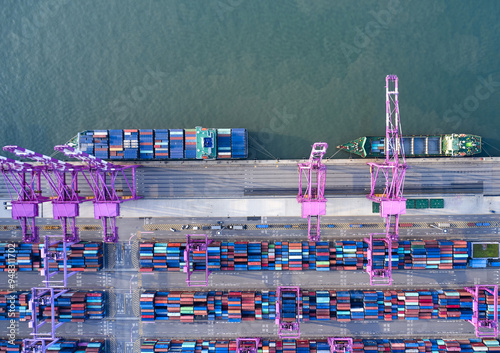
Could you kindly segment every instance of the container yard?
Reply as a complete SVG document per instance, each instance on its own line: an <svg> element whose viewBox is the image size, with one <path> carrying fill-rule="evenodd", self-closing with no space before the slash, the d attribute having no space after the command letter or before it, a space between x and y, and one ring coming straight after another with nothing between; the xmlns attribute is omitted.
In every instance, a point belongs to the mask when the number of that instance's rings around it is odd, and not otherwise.
<svg viewBox="0 0 500 353"><path fill-rule="evenodd" d="M4 207L0 212L0 351L24 352L185 352L258 353L281 352L500 352L498 330L500 263L498 242L500 202L498 159L442 159L407 162L404 146L410 146L410 156L423 148L437 148L434 139L404 138L400 133L397 76L386 76L386 136L380 138L378 160L328 160L326 142L313 143L309 159L286 161L244 161L248 154L248 132L242 128L146 129L96 130L80 132L70 144L56 146L57 159L14 145L3 147L19 159L2 158L0 194ZM471 150L473 142L459 135L458 147Z"/></svg>

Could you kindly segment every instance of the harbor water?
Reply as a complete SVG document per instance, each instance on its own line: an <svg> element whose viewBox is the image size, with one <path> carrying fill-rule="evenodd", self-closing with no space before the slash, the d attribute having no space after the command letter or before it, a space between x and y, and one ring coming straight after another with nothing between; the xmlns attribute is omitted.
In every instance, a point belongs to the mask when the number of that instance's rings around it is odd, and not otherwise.
<svg viewBox="0 0 500 353"><path fill-rule="evenodd" d="M3 145L14 144L51 155L54 145L66 142L79 131L99 129L189 129L198 126L222 128L247 128L249 132L249 158L300 158L308 156L312 142L323 141L329 144L328 156L335 154L337 145L361 136L385 134L385 75L395 73L399 78L399 95L402 129L405 134L468 133L483 136L485 154L500 156L498 113L500 109L499 32L500 1L492 0L477 2L456 2L449 0L394 0L340 1L318 0L200 0L193 1L123 0L94 1L42 0L34 3L26 0L4 0L0 15L0 139ZM342 151L335 158L350 157Z"/></svg>

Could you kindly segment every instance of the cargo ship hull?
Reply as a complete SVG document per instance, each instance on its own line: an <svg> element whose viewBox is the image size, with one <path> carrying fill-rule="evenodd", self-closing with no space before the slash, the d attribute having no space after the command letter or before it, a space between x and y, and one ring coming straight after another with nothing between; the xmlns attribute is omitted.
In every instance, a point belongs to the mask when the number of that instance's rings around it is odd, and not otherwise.
<svg viewBox="0 0 500 353"><path fill-rule="evenodd" d="M134 129L112 130L90 130L79 132L77 136L71 140L69 144L84 152L102 159L119 160L185 160L242 159L248 158L248 131L243 128L207 128L197 127L193 129Z"/></svg>
<svg viewBox="0 0 500 353"><path fill-rule="evenodd" d="M481 136L466 134L444 134L442 135L407 135L403 136L403 144L406 157L449 157L472 156L481 152ZM386 150L385 136L365 136L336 147L364 158L385 158L385 148Z"/></svg>

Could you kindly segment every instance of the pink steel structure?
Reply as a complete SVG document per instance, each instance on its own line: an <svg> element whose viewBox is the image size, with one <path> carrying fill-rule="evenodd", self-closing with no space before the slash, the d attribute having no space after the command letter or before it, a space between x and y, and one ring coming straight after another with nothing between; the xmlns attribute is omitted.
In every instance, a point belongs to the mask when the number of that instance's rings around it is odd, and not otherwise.
<svg viewBox="0 0 500 353"><path fill-rule="evenodd" d="M101 220L103 228L103 236L105 242L118 242L118 234L116 224L116 219L120 214L120 209L119 204L128 200L135 200L141 198L137 194L135 173L136 169L140 165L116 165L100 159L66 145L59 145L53 148L69 157L77 159L86 163L89 173L89 177L83 174L93 192L95 197L93 201L94 205L94 218ZM115 187L115 183L117 178L121 173L128 187L131 196L123 197L118 197ZM126 169L130 169L132 173L132 186L128 179L125 174ZM107 177L107 176L109 176L109 183Z"/></svg>
<svg viewBox="0 0 500 353"><path fill-rule="evenodd" d="M236 341L236 353L257 353L261 338L237 338Z"/></svg>
<svg viewBox="0 0 500 353"><path fill-rule="evenodd" d="M327 200L324 195L326 178L326 166L322 163L322 159L326 152L328 145L327 143L319 142L313 145L309 160L307 162L298 164L299 170L299 192L297 196L297 201L302 204L302 218L308 218L308 236L310 241L320 241L320 215L326 215L326 204ZM307 185L304 193L302 189L302 174L304 174ZM312 224L312 217L316 218L315 226L313 230Z"/></svg>
<svg viewBox="0 0 500 353"><path fill-rule="evenodd" d="M85 169L81 166L76 166L70 163L64 162L42 154L13 145L11 146L4 146L4 150L13 153L22 158L28 158L40 163L46 167L43 171L42 174L48 185L52 194L53 218L60 220L66 241L79 242L78 228L76 226L76 219L79 215L79 204L88 200L84 197L79 197L78 182L78 174ZM68 233L68 225L71 229Z"/></svg>
<svg viewBox="0 0 500 353"><path fill-rule="evenodd" d="M406 200L403 196L403 191L405 174L407 167L404 150L400 121L398 102L398 79L396 75L388 75L386 78L386 126L385 149L385 161L381 164L369 162L371 177L371 190L367 198L375 202L380 203L380 216L386 219L386 236L394 241L399 239L399 216L406 213ZM382 194L375 194L378 175L381 170L385 180L385 188Z"/></svg>
<svg viewBox="0 0 500 353"><path fill-rule="evenodd" d="M276 315L275 322L278 326L278 333L280 339L296 339L300 337L300 288L297 286L278 286L276 293ZM287 292L295 294L296 302L296 314L295 321L291 322L287 322L283 321L282 314L282 295Z"/></svg>
<svg viewBox="0 0 500 353"><path fill-rule="evenodd" d="M498 285L475 285L475 287L465 287L464 289L473 295L473 316L472 320L466 320L474 325L477 337L480 338L484 337L495 338L499 335L498 322ZM493 296L493 319L489 319L488 317L480 318L479 307L479 292L480 290L484 291L484 296L486 297L488 293Z"/></svg>
<svg viewBox="0 0 500 353"><path fill-rule="evenodd" d="M56 329L61 326L64 322L57 322L55 316L55 301L58 297L67 292L67 289L59 289L43 287L34 287L32 290L32 295L29 304L29 309L32 313L32 317L29 323L29 327L32 328L31 338L23 340L23 352L44 352L52 345L59 341L55 334ZM39 318L40 312L40 305L51 305L51 316L49 320ZM43 333L38 331L45 323L50 323L51 328L49 333Z"/></svg>
<svg viewBox="0 0 500 353"><path fill-rule="evenodd" d="M371 234L369 239L365 239L368 243L368 262L367 271L370 276L370 281L371 285L387 285L392 283L392 266L391 262L392 242L399 240L399 216L406 213L406 200L403 196L403 191L405 175L407 167L404 150L400 120L398 97L398 76L389 74L386 78L386 126L385 149L385 161L381 164L370 162L371 186L371 190L367 198L380 204L380 216L386 219L386 233L385 233L387 249L389 256L388 268L380 269L373 269L373 235L379 234ZM381 170L385 180L385 187L382 194L376 194L377 178Z"/></svg>
<svg viewBox="0 0 500 353"><path fill-rule="evenodd" d="M371 233L369 238L364 238L364 241L368 244L367 255L367 265L366 270L370 277L370 285L379 285L383 286L392 284L392 242L391 238L387 238L382 237L378 238L374 238L374 236L382 236L387 235L384 233ZM374 268L373 257L373 241L381 241L385 243L388 255L387 267L381 268ZM383 263L386 263L385 259Z"/></svg>
<svg viewBox="0 0 500 353"><path fill-rule="evenodd" d="M67 269L68 247L74 243L67 243L65 235L46 235L43 249L41 253L44 263L42 274L45 278L44 281L45 287L36 287L32 288L32 295L29 302L29 309L32 313L32 317L29 323L29 327L32 328L31 338L23 340L23 353L32 352L41 352L45 353L51 346L59 341L55 333L56 329L61 326L64 322L57 322L55 318L55 300L60 296L67 292L67 282L68 278L77 273L75 272L68 274ZM62 271L50 271L50 261L56 262L62 260L64 267L62 273L63 277L62 280L50 280L54 276ZM48 320L39 318L40 305L51 305L51 318ZM39 332L40 327L48 323L51 327L50 332L46 333ZM51 247L62 242L62 251L52 250ZM55 241L50 240L55 239Z"/></svg>
<svg viewBox="0 0 500 353"><path fill-rule="evenodd" d="M333 337L328 337L327 339L330 347L330 353L349 353L353 352L353 339L348 337L337 338Z"/></svg>
<svg viewBox="0 0 500 353"><path fill-rule="evenodd" d="M0 156L0 169L12 202L12 218L19 220L22 230L23 238L23 242L28 243L39 243L39 233L35 223L35 219L38 215L38 205L49 200L48 198L41 195L41 177L44 167L40 166L34 166L28 163L18 161ZM12 194L11 190L15 191L16 195Z"/></svg>
<svg viewBox="0 0 500 353"><path fill-rule="evenodd" d="M208 247L214 240L209 240L206 234L186 234L186 247L184 251L184 257L185 265L183 269L183 272L187 273L187 277L186 282L188 286L193 287L199 287L208 285L208 278L211 272L208 267ZM205 270L199 270L194 268L194 264L192 262L192 251L205 251ZM194 280L190 277L196 272L205 272L205 278L202 280Z"/></svg>
<svg viewBox="0 0 500 353"><path fill-rule="evenodd" d="M67 268L68 252L68 248L75 243L73 242L66 242L65 235L46 235L45 238L44 247L41 251L41 257L43 258L44 266L40 274L45 278L43 281L46 287L61 288L67 288L67 279L78 272L72 272L68 274ZM50 267L50 262L63 261L63 267L62 271L58 269L51 272ZM51 247L62 243L62 251L52 250ZM62 273L63 277L61 280L50 279L55 275Z"/></svg>

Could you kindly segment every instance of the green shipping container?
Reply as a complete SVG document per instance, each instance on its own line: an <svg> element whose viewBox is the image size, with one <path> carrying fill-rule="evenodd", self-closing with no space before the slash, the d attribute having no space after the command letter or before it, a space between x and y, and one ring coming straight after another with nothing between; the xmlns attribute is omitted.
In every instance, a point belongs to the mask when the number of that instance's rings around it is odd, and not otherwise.
<svg viewBox="0 0 500 353"><path fill-rule="evenodd" d="M407 199L406 204L406 208L409 209L415 209L415 200L413 199Z"/></svg>
<svg viewBox="0 0 500 353"><path fill-rule="evenodd" d="M430 208L444 208L444 199L430 199Z"/></svg>
<svg viewBox="0 0 500 353"><path fill-rule="evenodd" d="M380 211L380 204L375 202L372 202L372 212L375 213L379 213Z"/></svg>
<svg viewBox="0 0 500 353"><path fill-rule="evenodd" d="M416 199L415 201L415 205L417 209L424 209L429 208L429 199Z"/></svg>

